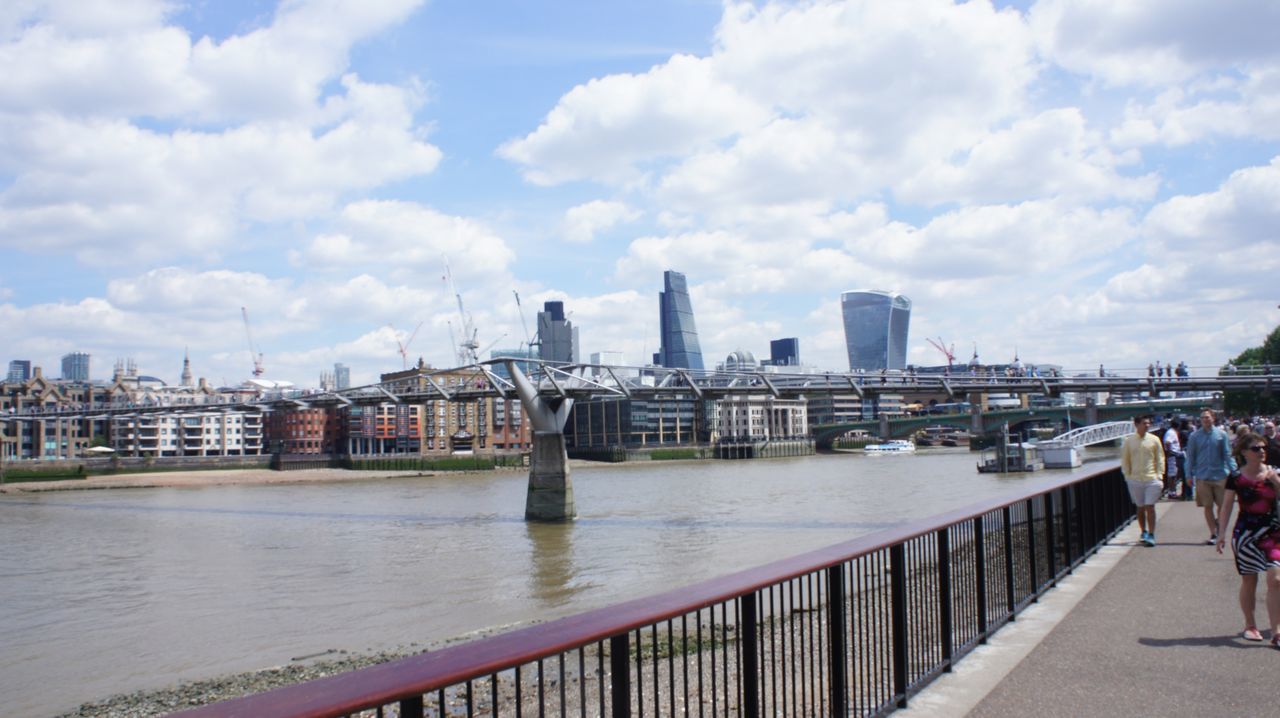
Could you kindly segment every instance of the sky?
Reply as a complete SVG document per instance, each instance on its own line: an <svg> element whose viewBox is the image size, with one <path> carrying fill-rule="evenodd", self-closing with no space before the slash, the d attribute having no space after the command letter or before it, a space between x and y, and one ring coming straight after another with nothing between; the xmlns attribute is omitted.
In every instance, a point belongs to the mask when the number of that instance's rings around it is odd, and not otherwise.
<svg viewBox="0 0 1280 718"><path fill-rule="evenodd" d="M1136 368L1157 360L1210 368L1261 342L1280 319L1280 2L1153 0L707 2L703 0L187 0L6 0L0 11L0 360L29 359L55 377L66 352L89 352L94 379L109 379L116 359L133 358L142 372L176 383L187 351L195 374L218 386L241 383L254 369L242 308L269 378L311 387L337 362L348 364L358 385L421 358L436 368L456 365L455 339L470 322L482 352L521 347L544 301L561 300L581 335L580 357L608 350L640 365L658 349L658 293L668 268L687 275L705 360L710 367L738 348L767 358L770 339L798 336L804 364L846 371L839 293L871 288L902 292L914 302L907 362L930 366L946 360L926 339L954 346L958 360L1046 362L1081 370Z"/></svg>

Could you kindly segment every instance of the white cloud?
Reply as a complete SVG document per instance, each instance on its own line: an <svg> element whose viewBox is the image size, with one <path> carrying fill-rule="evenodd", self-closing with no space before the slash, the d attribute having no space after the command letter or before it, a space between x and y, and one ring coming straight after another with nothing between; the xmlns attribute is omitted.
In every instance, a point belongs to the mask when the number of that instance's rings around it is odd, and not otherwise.
<svg viewBox="0 0 1280 718"><path fill-rule="evenodd" d="M622 223L632 222L640 218L641 213L622 202L612 201L596 200L573 207L566 211L564 223L564 236L567 241L578 243L589 243L594 239L597 232L604 231Z"/></svg>
<svg viewBox="0 0 1280 718"><path fill-rule="evenodd" d="M1280 6L1269 0L1244 0L1228 3L1207 3L1196 0L1136 0L1120 3L1103 0L1039 0L1027 14L1042 53L1065 68L1101 79L1108 84L1161 84L1187 81L1202 73L1218 71L1225 66L1247 66L1264 59L1274 62L1280 59L1280 47L1275 42L1275 28L1280 26Z"/></svg>
<svg viewBox="0 0 1280 718"><path fill-rule="evenodd" d="M1049 110L1034 117L1016 122L1008 129L996 131L974 144L962 162L939 161L924 169L921 173L898 186L898 196L908 201L932 204L952 202L986 203L1048 198L1083 202L1115 199L1126 201L1151 199L1156 192L1158 181L1154 175L1132 178L1120 175L1116 170L1126 159L1107 150L1100 135L1087 129L1085 118L1077 107Z"/></svg>

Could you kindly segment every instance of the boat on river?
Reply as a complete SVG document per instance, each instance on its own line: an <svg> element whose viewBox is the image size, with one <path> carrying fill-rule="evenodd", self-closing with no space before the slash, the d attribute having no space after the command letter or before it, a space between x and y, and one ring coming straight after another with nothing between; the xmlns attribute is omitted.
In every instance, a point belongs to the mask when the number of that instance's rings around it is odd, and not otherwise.
<svg viewBox="0 0 1280 718"><path fill-rule="evenodd" d="M865 453L874 454L914 453L916 448L913 442L906 440L890 440L883 443L867 445L864 449Z"/></svg>

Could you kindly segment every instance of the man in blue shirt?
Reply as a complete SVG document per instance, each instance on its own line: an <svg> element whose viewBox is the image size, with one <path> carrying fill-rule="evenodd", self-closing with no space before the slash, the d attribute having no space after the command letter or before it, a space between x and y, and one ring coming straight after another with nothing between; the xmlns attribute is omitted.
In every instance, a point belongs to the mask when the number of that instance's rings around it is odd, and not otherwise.
<svg viewBox="0 0 1280 718"><path fill-rule="evenodd" d="M1200 416L1201 427L1191 434L1184 449L1186 477L1193 482L1197 505L1203 507L1205 519L1211 535L1206 544L1214 544L1217 540L1217 512L1223 504L1226 477L1237 469L1230 446L1230 441L1225 431L1215 425L1216 416L1212 409L1205 409Z"/></svg>

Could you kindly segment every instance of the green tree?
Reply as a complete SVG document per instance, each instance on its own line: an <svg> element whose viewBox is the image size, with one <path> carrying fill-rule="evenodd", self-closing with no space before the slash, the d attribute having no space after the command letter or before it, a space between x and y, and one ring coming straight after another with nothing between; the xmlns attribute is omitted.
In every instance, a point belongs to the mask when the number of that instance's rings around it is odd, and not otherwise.
<svg viewBox="0 0 1280 718"><path fill-rule="evenodd" d="M1231 414L1251 414L1255 415L1280 413L1280 397L1265 392L1249 391L1227 391L1224 396L1224 409ZM1266 338L1261 346L1247 348L1232 361L1238 367L1270 365L1280 368L1280 326L1276 326Z"/></svg>
<svg viewBox="0 0 1280 718"><path fill-rule="evenodd" d="M1248 348L1234 359L1233 363L1239 366L1255 366L1268 364L1275 365L1280 365L1280 326L1277 326L1266 338L1261 346Z"/></svg>

